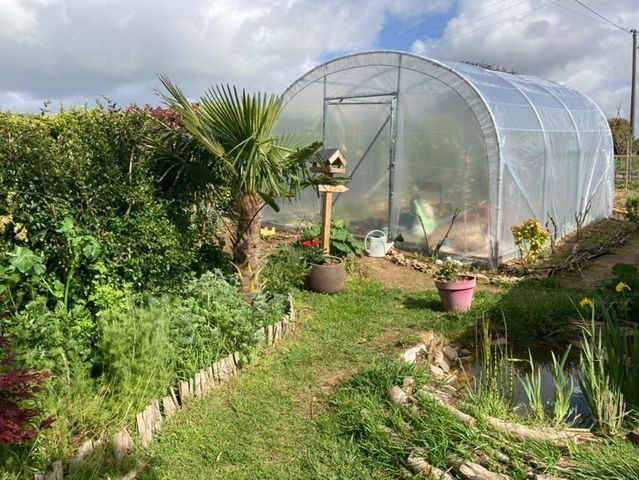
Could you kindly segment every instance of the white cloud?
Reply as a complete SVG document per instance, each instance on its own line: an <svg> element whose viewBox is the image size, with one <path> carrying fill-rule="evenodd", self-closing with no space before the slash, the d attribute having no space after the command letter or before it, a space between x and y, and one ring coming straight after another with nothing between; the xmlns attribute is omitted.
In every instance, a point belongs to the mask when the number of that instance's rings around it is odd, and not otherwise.
<svg viewBox="0 0 639 480"><path fill-rule="evenodd" d="M374 47L388 14L401 16L432 11L442 12L453 0L426 2L418 0L214 0L25 0L0 0L0 24L5 32L0 39L0 107L15 109L30 108L47 98L68 103L87 101L104 94L123 103L158 102L152 89L159 84L155 74L166 74L183 87L187 94L196 96L213 83L228 82L252 89L280 91L326 56Z"/></svg>
<svg viewBox="0 0 639 480"><path fill-rule="evenodd" d="M618 105L627 117L629 108L631 36L602 22L571 0L267 0L0 0L0 108L36 111L46 98L67 104L90 102L104 94L122 103L158 102L153 90L160 85L155 74L164 73L178 83L189 96L197 96L213 83L226 82L254 90L280 91L324 59L345 53L385 46L380 34L391 15L404 20L414 29L421 25L430 32L428 16L432 14L438 23L454 4L457 8L440 38L420 38L412 45L415 52L441 59L483 61L565 83L591 96L609 116L616 115ZM639 0L587 0L588 5L623 26L639 28Z"/></svg>
<svg viewBox="0 0 639 480"><path fill-rule="evenodd" d="M622 116L629 117L632 36L606 23L573 1L529 0L497 4L494 0L461 0L454 18L449 21L441 39L420 39L413 44L413 50L417 53L442 59L476 61L499 65L526 74L536 75L566 84L590 96L603 110L607 116L615 116L620 106ZM639 27L639 0L587 0L587 4L602 15L627 28Z"/></svg>

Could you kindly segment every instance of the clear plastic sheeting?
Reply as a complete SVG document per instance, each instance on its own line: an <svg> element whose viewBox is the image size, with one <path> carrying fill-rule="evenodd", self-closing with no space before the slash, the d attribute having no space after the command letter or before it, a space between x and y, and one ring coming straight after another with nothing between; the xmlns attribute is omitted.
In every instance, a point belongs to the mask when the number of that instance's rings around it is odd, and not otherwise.
<svg viewBox="0 0 639 480"><path fill-rule="evenodd" d="M277 130L301 142L322 139L326 148L340 148L347 159L346 176L350 177L349 191L335 197L334 215L344 219L353 233L364 235L372 229L386 229L391 237L400 232L408 244L423 245L425 234L432 247L449 229L455 211L459 213L442 251L485 260L494 266L516 254L510 227L532 217L545 223L552 218L561 237L575 228L576 217L586 215L586 224L612 214L614 183L612 138L605 116L589 98L572 89L540 78L496 72L461 63L441 62L401 52L366 52L336 59L315 68L294 83L284 94L285 106ZM319 199L313 190L307 190L299 201L283 205L280 212L265 212L266 221L294 226L306 221L318 221Z"/></svg>

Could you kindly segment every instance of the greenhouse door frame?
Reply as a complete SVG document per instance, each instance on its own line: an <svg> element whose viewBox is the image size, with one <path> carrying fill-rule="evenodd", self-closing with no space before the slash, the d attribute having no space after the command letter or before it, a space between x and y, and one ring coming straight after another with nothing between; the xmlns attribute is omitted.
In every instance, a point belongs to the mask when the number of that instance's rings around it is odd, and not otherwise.
<svg viewBox="0 0 639 480"><path fill-rule="evenodd" d="M395 194L394 189L395 185L396 143L397 132L396 125L396 119L398 96L398 92L381 93L361 94L326 97L324 99L322 126L322 135L323 141L326 147L326 128L329 106L364 105L388 105L389 109L387 114L376 133L372 138L361 156L356 162L354 167L350 174L347 178L352 179L355 173L370 151L377 140L388 125L390 134L388 160L389 179L388 190L388 218L387 231L390 237L394 237L395 233L392 228L394 215L396 209L394 200ZM334 206L342 195L337 194L334 200Z"/></svg>

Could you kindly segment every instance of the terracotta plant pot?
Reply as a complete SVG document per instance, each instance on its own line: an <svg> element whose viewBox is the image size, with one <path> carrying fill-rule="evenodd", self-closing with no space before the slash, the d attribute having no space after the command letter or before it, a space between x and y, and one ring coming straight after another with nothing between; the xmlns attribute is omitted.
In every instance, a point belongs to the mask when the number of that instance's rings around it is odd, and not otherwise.
<svg viewBox="0 0 639 480"><path fill-rule="evenodd" d="M346 275L345 270L345 263L342 258L331 256L326 256L326 262L323 264L316 264L310 263L311 271L307 281L308 288L317 292L330 294L339 292L344 288Z"/></svg>
<svg viewBox="0 0 639 480"><path fill-rule="evenodd" d="M476 280L473 276L459 276L457 281L453 281L433 280L436 286L443 306L446 311L465 312L471 307Z"/></svg>

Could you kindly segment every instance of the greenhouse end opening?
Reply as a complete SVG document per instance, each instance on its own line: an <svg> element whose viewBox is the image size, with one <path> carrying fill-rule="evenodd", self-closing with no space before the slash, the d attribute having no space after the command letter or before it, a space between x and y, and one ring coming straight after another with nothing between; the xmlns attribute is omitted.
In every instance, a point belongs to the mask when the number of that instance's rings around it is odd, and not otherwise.
<svg viewBox="0 0 639 480"><path fill-rule="evenodd" d="M592 100L573 89L541 78L498 72L463 63L437 61L407 53L382 51L359 53L332 60L313 69L292 84L284 94L285 105L278 128L301 142L322 138L325 148L340 148L348 161L349 191L334 198L334 215L344 219L352 232L361 235L373 229L385 229L391 238L401 233L408 244L422 244L425 234L436 240L444 235L456 210L460 213L441 252L485 260L494 267L517 254L510 227L532 217L543 223L554 220L559 238L574 230L579 218L586 224L611 215L614 197L613 139L604 114ZM303 219L317 219L320 201L310 188L299 201L283 205L280 213L266 212L265 219L277 224L296 225Z"/></svg>

